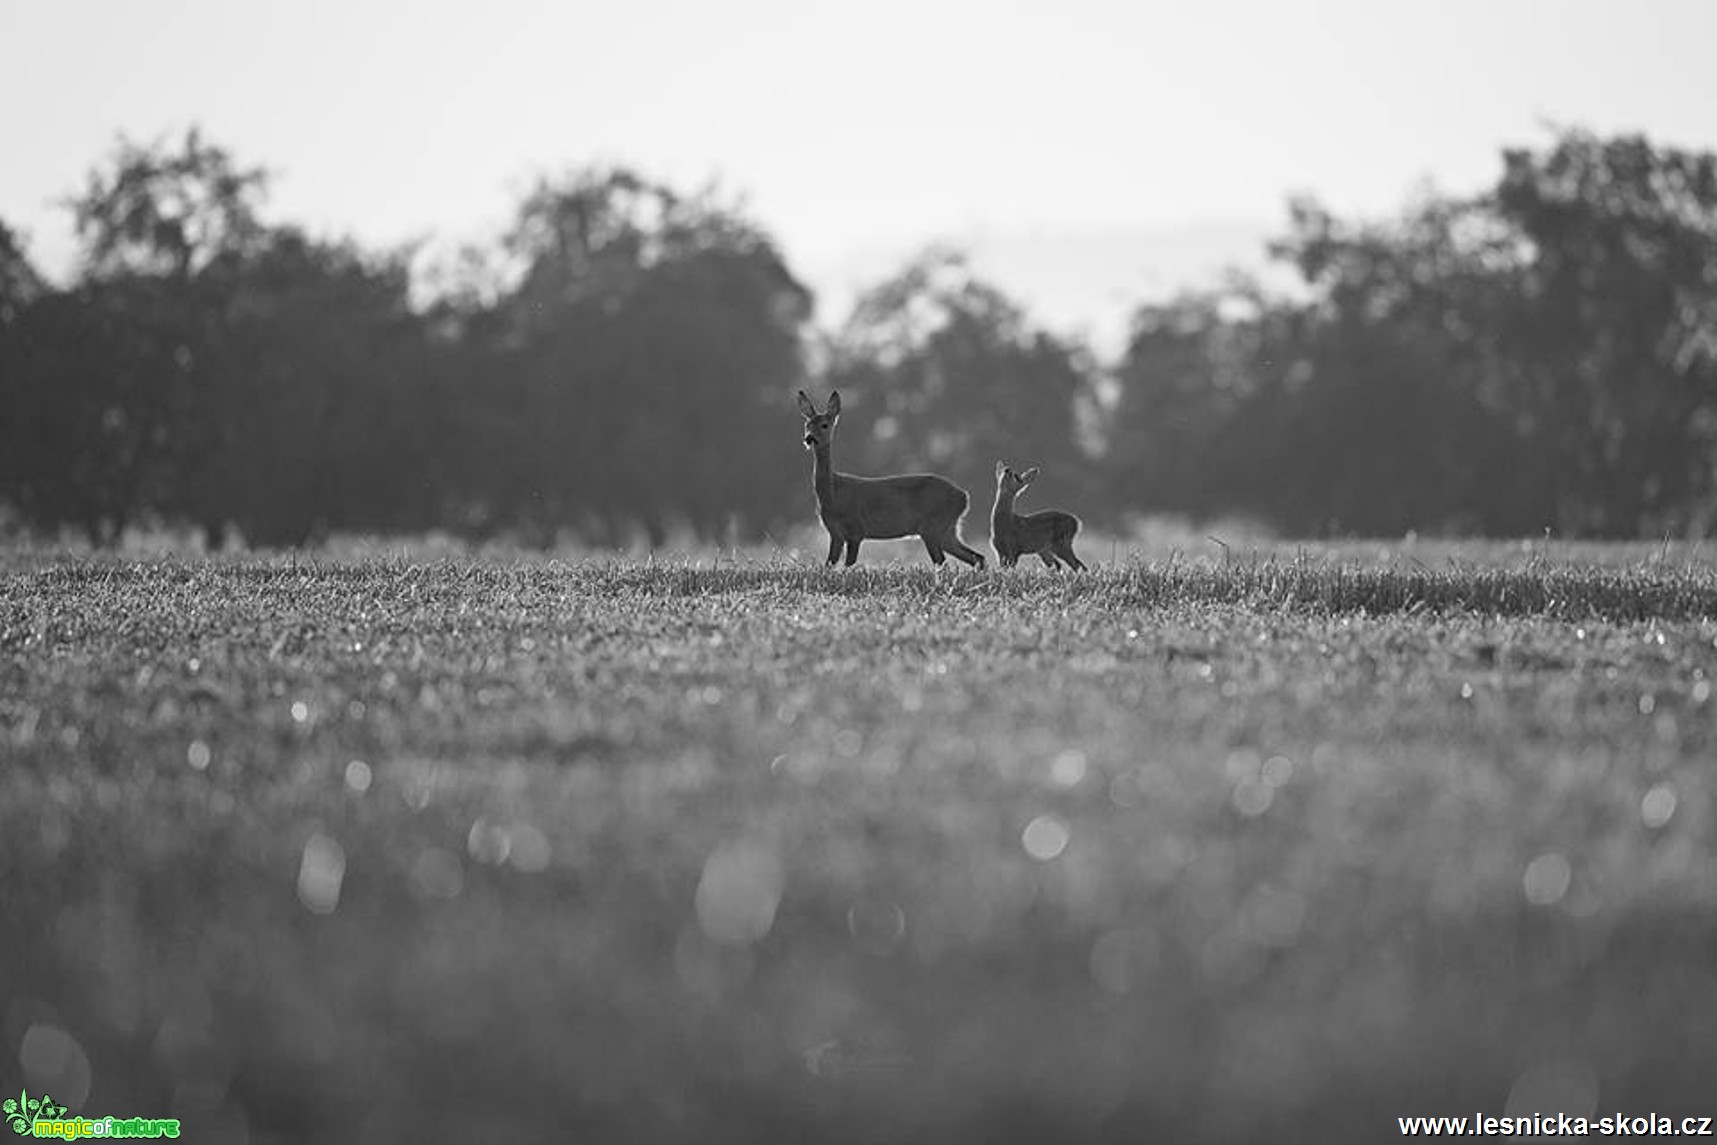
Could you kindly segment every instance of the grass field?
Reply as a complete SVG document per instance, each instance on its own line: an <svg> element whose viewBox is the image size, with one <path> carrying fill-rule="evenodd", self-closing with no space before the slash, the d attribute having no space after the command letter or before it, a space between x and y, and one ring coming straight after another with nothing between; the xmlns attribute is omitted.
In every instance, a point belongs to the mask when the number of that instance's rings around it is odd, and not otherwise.
<svg viewBox="0 0 1717 1145"><path fill-rule="evenodd" d="M836 573L781 557L700 561L116 558L14 552L0 568L0 1094L47 1092L74 1113L182 1117L187 1139L248 1141L1393 1140L1397 1115L1526 1112L1717 1114L1717 874L1712 677L1717 674L1717 571L1696 556L1651 550L1353 548L1124 559L1081 577L866 564Z"/></svg>

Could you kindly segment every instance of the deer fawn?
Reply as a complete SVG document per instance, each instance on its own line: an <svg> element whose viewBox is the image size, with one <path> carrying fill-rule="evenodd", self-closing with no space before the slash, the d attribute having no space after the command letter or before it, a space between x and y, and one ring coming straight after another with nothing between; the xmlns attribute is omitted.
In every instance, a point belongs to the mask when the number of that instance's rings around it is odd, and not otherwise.
<svg viewBox="0 0 1717 1145"><path fill-rule="evenodd" d="M868 478L834 472L830 454L833 433L841 411L839 392L831 392L825 411L819 412L809 397L800 390L797 403L805 419L804 445L814 453L813 483L820 516L830 536L827 564L833 567L845 546L845 565L854 565L863 539L894 539L918 534L935 564L943 565L946 552L975 567L982 568L986 558L963 543L957 529L970 503L967 492L940 475L918 474Z"/></svg>
<svg viewBox="0 0 1717 1145"><path fill-rule="evenodd" d="M1013 512L1016 496L1038 476L1040 470L1035 467L1018 474L1001 461L996 464L997 490L992 516L992 544L1003 567L1014 567L1022 553L1036 553L1049 568L1060 568L1057 558L1079 571L1087 568L1074 552L1072 542L1081 525L1077 516L1059 510L1044 510L1023 515Z"/></svg>

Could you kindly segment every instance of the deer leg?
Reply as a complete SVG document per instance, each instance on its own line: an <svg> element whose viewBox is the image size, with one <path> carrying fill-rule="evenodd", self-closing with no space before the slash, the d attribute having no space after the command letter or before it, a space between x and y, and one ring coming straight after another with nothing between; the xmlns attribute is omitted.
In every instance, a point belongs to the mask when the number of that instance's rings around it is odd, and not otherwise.
<svg viewBox="0 0 1717 1145"><path fill-rule="evenodd" d="M931 559L935 565L941 566L946 559L944 550L933 536L929 534L922 534L921 538Z"/></svg>
<svg viewBox="0 0 1717 1145"><path fill-rule="evenodd" d="M846 547L845 566L850 567L856 563L858 557L860 544L862 538L848 538L845 543Z"/></svg>
<svg viewBox="0 0 1717 1145"><path fill-rule="evenodd" d="M1040 550L1037 554L1044 565L1048 568L1053 569L1057 569L1061 567L1049 550Z"/></svg>
<svg viewBox="0 0 1717 1145"><path fill-rule="evenodd" d="M982 569L986 563L982 554L972 549L959 540L958 534L950 530L947 534L939 538L939 544L958 559L978 569Z"/></svg>
<svg viewBox="0 0 1717 1145"><path fill-rule="evenodd" d="M829 548L826 565L833 567L839 558L842 550L843 540L839 535L831 532Z"/></svg>
<svg viewBox="0 0 1717 1145"><path fill-rule="evenodd" d="M1070 538L1056 546L1056 554L1074 569L1078 571L1085 571L1087 566L1077 557L1073 550Z"/></svg>

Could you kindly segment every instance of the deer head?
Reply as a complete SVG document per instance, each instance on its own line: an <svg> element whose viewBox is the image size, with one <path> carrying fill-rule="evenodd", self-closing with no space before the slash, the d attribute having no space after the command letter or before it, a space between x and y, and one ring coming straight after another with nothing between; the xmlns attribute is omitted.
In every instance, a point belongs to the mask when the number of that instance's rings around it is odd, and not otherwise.
<svg viewBox="0 0 1717 1145"><path fill-rule="evenodd" d="M1015 495L1033 482L1040 472L1039 467L1033 467L1021 473L1016 472L1003 461L997 461L996 468L996 476L999 490L1006 495Z"/></svg>
<svg viewBox="0 0 1717 1145"><path fill-rule="evenodd" d="M809 449L828 445L832 439L833 432L841 411L840 395L837 390L831 392L826 408L822 413L817 410L813 402L802 389L798 394L798 406L805 419L804 445Z"/></svg>

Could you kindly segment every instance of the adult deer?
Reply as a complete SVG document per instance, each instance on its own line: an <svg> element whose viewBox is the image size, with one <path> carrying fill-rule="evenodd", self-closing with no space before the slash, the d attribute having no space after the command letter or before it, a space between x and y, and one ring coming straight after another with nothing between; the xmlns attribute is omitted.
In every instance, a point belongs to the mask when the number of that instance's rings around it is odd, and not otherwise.
<svg viewBox="0 0 1717 1145"><path fill-rule="evenodd" d="M1022 553L1036 553L1047 567L1060 568L1057 558L1082 572L1086 567L1073 551L1072 542L1081 525L1080 519L1069 513L1056 510L1044 510L1023 515L1013 512L1017 495L1037 477L1040 471L1036 466L1018 474L1001 460L996 465L997 491L992 514L992 544L1003 567L1014 567Z"/></svg>
<svg viewBox="0 0 1717 1145"><path fill-rule="evenodd" d="M813 481L820 516L831 539L826 563L833 567L845 547L845 565L855 564L861 542L867 539L894 539L914 535L920 536L934 564L942 565L947 553L975 567L983 568L985 557L962 542L958 527L970 504L967 492L943 477L931 474L913 474L871 478L835 472L831 459L831 442L841 411L840 395L831 391L826 408L820 412L804 391L798 392L798 404L805 420L804 444L814 454Z"/></svg>

